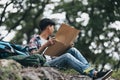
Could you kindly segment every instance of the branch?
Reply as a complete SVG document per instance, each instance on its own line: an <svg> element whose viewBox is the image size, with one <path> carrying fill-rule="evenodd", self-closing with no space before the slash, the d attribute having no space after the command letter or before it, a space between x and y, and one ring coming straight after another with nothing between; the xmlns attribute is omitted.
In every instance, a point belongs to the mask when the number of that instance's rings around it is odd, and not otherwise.
<svg viewBox="0 0 120 80"><path fill-rule="evenodd" d="M66 19L67 19L69 24L75 27L75 23L74 25L73 21L70 20L69 16L70 15L66 13Z"/></svg>
<svg viewBox="0 0 120 80"><path fill-rule="evenodd" d="M36 25L36 18L38 18L39 17L41 13L43 13L45 6L45 5L49 3L49 0L45 1L47 2L42 2L42 6L43 8L38 10L38 12L35 16L33 20L33 23L35 27Z"/></svg>
<svg viewBox="0 0 120 80"><path fill-rule="evenodd" d="M22 20L26 17L27 13L31 10L32 6L30 6L25 12L20 19L16 22L14 26L9 29L7 34L2 38L0 40L4 39L11 31L13 29L17 27L15 26L18 26Z"/></svg>
<svg viewBox="0 0 120 80"><path fill-rule="evenodd" d="M2 20L5 14L5 12L8 6L12 3L13 3L13 0L9 3L7 2L3 11L0 18L0 27L2 24Z"/></svg>
<svg viewBox="0 0 120 80"><path fill-rule="evenodd" d="M69 24L72 25L72 23L69 18L68 14L66 12L66 17L68 21Z"/></svg>
<svg viewBox="0 0 120 80"><path fill-rule="evenodd" d="M43 13L45 6L45 5L49 3L49 0L45 1L47 2L43 2L41 3L43 8L41 10L41 8L36 11L38 11L33 19L33 25L37 27L38 27L39 30L38 24L37 26L36 21L36 20L41 14L42 13ZM29 34L30 36L29 32L33 31L34 26L33 28L29 30L30 31L25 34L28 36L27 43L30 39Z"/></svg>

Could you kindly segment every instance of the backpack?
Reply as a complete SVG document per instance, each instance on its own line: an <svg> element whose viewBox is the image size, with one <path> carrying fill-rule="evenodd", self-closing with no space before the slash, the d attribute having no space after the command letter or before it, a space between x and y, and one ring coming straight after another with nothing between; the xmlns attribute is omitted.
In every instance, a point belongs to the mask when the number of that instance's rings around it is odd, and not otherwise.
<svg viewBox="0 0 120 80"><path fill-rule="evenodd" d="M46 57L45 59L44 55L37 54L29 55L29 51L27 46L23 46L15 44L9 43L10 42L0 41L0 58L3 59L12 59L20 63L21 65L26 66L44 66L45 61L46 63Z"/></svg>
<svg viewBox="0 0 120 80"><path fill-rule="evenodd" d="M46 60L44 56L39 54L32 54L34 55L27 56L19 55L15 56L11 56L6 59L12 59L18 62L22 65L26 67L29 66L33 67L34 65L34 67L43 66L45 65ZM47 66L47 65L46 64L46 66Z"/></svg>
<svg viewBox="0 0 120 80"><path fill-rule="evenodd" d="M29 54L28 47L27 46L23 46L15 44L9 43L11 42L0 41L0 58L5 58L11 56L17 55L21 55L28 56Z"/></svg>

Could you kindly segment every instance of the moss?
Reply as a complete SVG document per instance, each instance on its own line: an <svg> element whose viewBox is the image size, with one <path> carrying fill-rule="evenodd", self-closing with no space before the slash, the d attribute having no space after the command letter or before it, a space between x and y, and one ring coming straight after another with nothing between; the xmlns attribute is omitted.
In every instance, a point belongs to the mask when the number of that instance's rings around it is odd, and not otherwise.
<svg viewBox="0 0 120 80"><path fill-rule="evenodd" d="M81 74L78 72L73 69L60 69L59 71L65 74Z"/></svg>
<svg viewBox="0 0 120 80"><path fill-rule="evenodd" d="M15 70L8 67L0 67L0 75L3 75L1 76L0 76L0 80L22 80L22 77L21 77L19 72Z"/></svg>
<svg viewBox="0 0 120 80"><path fill-rule="evenodd" d="M1 60L0 65L0 73L1 77L0 75L0 80L22 80L22 77L20 76L21 72L20 74L21 65L12 60L6 61L8 60Z"/></svg>

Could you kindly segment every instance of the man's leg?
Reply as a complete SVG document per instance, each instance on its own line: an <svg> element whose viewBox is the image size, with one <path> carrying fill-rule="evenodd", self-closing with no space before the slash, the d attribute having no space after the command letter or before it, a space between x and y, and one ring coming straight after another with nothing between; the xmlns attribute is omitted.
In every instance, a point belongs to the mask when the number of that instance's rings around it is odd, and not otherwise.
<svg viewBox="0 0 120 80"><path fill-rule="evenodd" d="M51 61L47 62L50 66L57 67L65 67L67 64L70 68L71 67L82 74L84 74L84 70L85 70L90 66L81 62L79 61L81 60L76 59L74 56L69 53L66 53L56 58ZM93 74L92 72L91 77Z"/></svg>
<svg viewBox="0 0 120 80"><path fill-rule="evenodd" d="M72 47L73 48L70 48L67 52L71 54L81 62L84 64L89 65L88 69L84 70L85 74L86 72L88 76L89 74L90 77L94 77L94 79L97 79L104 80L109 77L112 73L112 70L110 70L103 72L98 72L93 69L95 68L91 68L89 63L87 61L82 55L76 48ZM96 72L96 77L95 75Z"/></svg>
<svg viewBox="0 0 120 80"><path fill-rule="evenodd" d="M83 55L81 54L79 50L78 50L74 47L71 48L66 52L72 54L73 56L79 60L81 61L79 62L82 62L84 64L89 65L88 61L87 61Z"/></svg>

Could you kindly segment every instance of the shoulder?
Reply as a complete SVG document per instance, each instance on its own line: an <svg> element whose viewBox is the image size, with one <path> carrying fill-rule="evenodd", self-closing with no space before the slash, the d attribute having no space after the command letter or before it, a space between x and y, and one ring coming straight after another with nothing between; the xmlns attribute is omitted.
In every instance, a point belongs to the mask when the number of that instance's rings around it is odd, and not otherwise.
<svg viewBox="0 0 120 80"><path fill-rule="evenodd" d="M34 34L30 40L30 42L37 41L35 40L40 40L40 39L39 35L35 34L35 36Z"/></svg>
<svg viewBox="0 0 120 80"><path fill-rule="evenodd" d="M40 39L39 35L38 34L34 34L32 38L39 38Z"/></svg>

